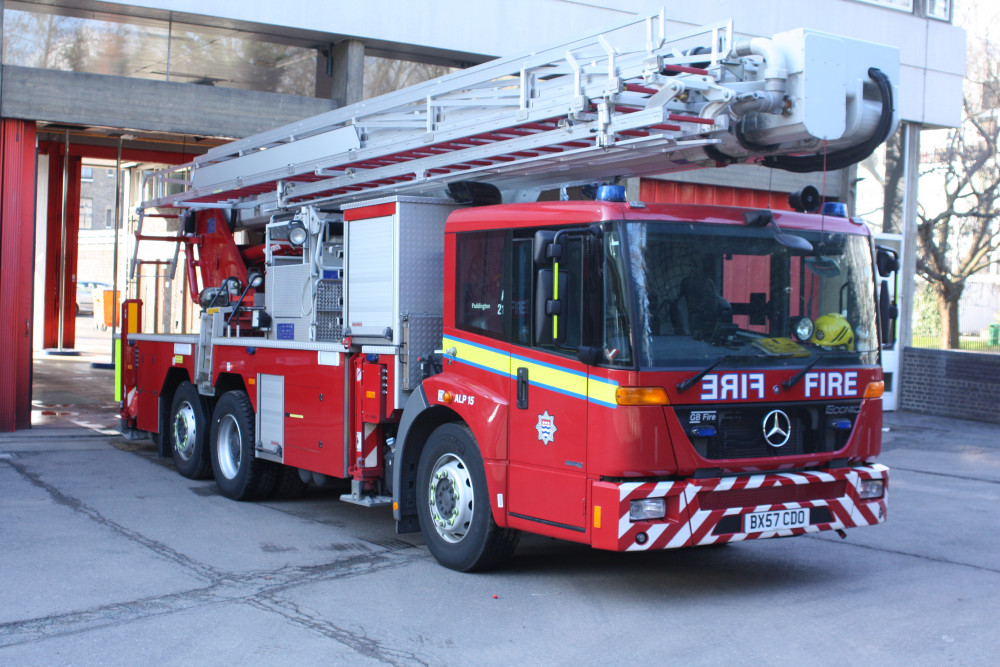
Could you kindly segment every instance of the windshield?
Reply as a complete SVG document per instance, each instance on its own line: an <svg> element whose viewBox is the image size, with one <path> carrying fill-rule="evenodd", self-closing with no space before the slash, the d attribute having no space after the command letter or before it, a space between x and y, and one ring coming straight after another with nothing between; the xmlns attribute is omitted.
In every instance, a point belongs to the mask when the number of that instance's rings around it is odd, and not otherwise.
<svg viewBox="0 0 1000 667"><path fill-rule="evenodd" d="M794 234L811 241L814 251L791 250L776 241L773 229L669 222L655 223L624 223L630 281L638 311L635 321L640 368L697 367L723 358L753 357L761 364L801 365L830 356L830 363L875 364L878 360L876 321L870 243L866 236L794 230Z"/></svg>

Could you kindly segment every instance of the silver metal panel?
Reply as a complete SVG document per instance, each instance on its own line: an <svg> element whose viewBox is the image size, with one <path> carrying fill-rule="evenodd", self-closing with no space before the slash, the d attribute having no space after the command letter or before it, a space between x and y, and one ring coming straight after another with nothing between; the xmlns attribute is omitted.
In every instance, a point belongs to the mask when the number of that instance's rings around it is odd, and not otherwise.
<svg viewBox="0 0 1000 667"><path fill-rule="evenodd" d="M350 327L352 335L381 337L385 329L395 327L395 294L394 275L396 267L394 215L348 222L348 236L347 323Z"/></svg>
<svg viewBox="0 0 1000 667"><path fill-rule="evenodd" d="M284 442L284 377L279 375L258 374L258 382L257 421L256 428L257 436L256 451L260 457L283 462Z"/></svg>
<svg viewBox="0 0 1000 667"><path fill-rule="evenodd" d="M342 311L344 306L342 281L337 280L319 280L317 286L316 306L318 311Z"/></svg>
<svg viewBox="0 0 1000 667"><path fill-rule="evenodd" d="M352 209L378 205L388 203L404 203L411 202L429 204L427 203L449 205L455 206L452 199L439 197L407 196L389 196L385 197L368 199L361 201L343 204L340 209L345 211Z"/></svg>
<svg viewBox="0 0 1000 667"><path fill-rule="evenodd" d="M444 229L448 214L456 208L455 203L443 203L434 200L424 201L412 199L399 203L397 216L399 220L398 229L398 313L404 313L440 315L442 311L443 297ZM393 331L397 331L402 327L399 321ZM393 343L400 343L401 339L397 336Z"/></svg>
<svg viewBox="0 0 1000 667"><path fill-rule="evenodd" d="M361 350L362 354L395 355L399 353L399 347L388 345L362 345Z"/></svg>
<svg viewBox="0 0 1000 667"><path fill-rule="evenodd" d="M275 340L253 337L235 337L231 338L215 337L211 339L212 346L228 346L285 349L294 350L309 350L321 352L346 352L348 351L341 343Z"/></svg>
<svg viewBox="0 0 1000 667"><path fill-rule="evenodd" d="M266 293L267 309L273 318L294 318L309 317L312 312L312 297L310 285L309 265L303 264L291 264L293 265L275 266L269 267L266 273Z"/></svg>
<svg viewBox="0 0 1000 667"><path fill-rule="evenodd" d="M422 380L419 359L429 357L436 349L440 349L443 332L443 319L441 315L435 314L428 315L411 313L407 316L404 325L404 345L403 352L400 356L400 364L398 376L401 380L397 386L396 405L400 405L405 392L411 391L417 387Z"/></svg>
<svg viewBox="0 0 1000 667"><path fill-rule="evenodd" d="M343 339L344 323L342 312L317 312L316 317L316 332L315 337L317 341L339 341Z"/></svg>

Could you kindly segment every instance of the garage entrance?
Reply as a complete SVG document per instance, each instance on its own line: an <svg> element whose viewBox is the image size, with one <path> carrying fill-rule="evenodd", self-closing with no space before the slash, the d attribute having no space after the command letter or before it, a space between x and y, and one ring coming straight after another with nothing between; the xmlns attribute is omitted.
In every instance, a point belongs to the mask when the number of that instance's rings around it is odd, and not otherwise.
<svg viewBox="0 0 1000 667"><path fill-rule="evenodd" d="M65 420L85 420L77 406L96 404L92 395L97 384L113 384L109 370L112 354L111 339L118 318L104 316L104 304L111 315L117 280L119 300L136 294L141 281L128 281L129 261L134 242L134 202L140 200L143 172L189 161L220 141L182 135L128 133L122 130L2 120L2 206L0 292L0 343L9 353L0 356L0 433ZM156 274L160 266L152 259L152 275L145 271L145 290L160 294L170 279Z"/></svg>

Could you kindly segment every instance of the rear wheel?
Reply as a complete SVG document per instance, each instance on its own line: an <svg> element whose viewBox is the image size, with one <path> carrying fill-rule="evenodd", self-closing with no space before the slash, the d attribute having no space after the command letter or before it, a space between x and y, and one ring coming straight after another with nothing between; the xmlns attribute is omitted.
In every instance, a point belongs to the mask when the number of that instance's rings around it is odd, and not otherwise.
<svg viewBox="0 0 1000 667"><path fill-rule="evenodd" d="M217 403L213 414L211 430L211 462L216 482L222 494L235 500L253 500L267 497L273 490L280 470L275 464L255 457L255 433L254 414L250 401L245 392L231 391L222 395Z"/></svg>
<svg viewBox="0 0 1000 667"><path fill-rule="evenodd" d="M484 570L496 566L512 554L519 535L516 531L498 527L492 516L482 458L470 429L464 424L450 423L438 427L431 435L420 457L417 476L417 508L420 526L429 550L442 565L460 571Z"/></svg>
<svg viewBox="0 0 1000 667"><path fill-rule="evenodd" d="M175 466L180 474L190 479L204 479L211 475L211 467L208 444L209 428L206 404L192 383L184 381L176 389L172 403L170 420L167 433Z"/></svg>

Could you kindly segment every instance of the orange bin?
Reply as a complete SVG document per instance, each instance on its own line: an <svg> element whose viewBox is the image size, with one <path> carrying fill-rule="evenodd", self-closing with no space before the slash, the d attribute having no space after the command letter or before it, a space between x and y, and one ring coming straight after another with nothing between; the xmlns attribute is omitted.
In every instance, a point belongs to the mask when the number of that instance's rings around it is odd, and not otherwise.
<svg viewBox="0 0 1000 667"><path fill-rule="evenodd" d="M114 290L99 289L93 292L93 314L95 322L95 328L102 330L112 327L113 323L114 313L118 311L120 305L119 300L120 295L116 295Z"/></svg>

